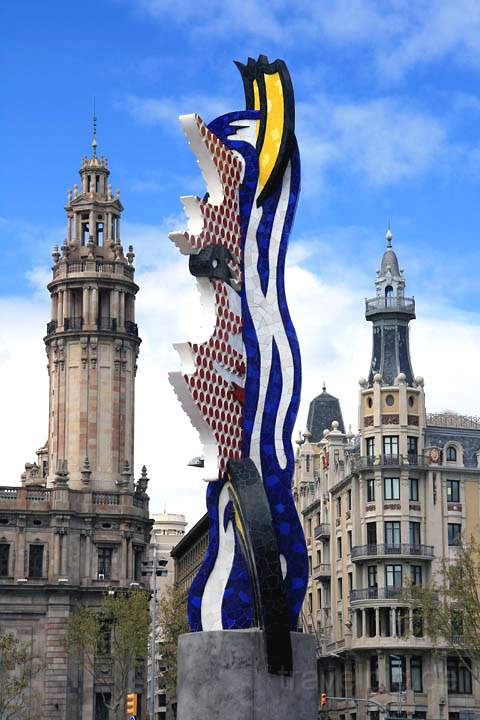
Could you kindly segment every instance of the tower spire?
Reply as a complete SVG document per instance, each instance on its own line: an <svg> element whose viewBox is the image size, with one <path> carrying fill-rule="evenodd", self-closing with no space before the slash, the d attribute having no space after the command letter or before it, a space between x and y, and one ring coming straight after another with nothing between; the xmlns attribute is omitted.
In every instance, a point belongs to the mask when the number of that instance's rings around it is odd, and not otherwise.
<svg viewBox="0 0 480 720"><path fill-rule="evenodd" d="M97 118L96 115L96 100L94 95L93 100L93 127L92 150L92 155L95 159L97 150L96 129Z"/></svg>

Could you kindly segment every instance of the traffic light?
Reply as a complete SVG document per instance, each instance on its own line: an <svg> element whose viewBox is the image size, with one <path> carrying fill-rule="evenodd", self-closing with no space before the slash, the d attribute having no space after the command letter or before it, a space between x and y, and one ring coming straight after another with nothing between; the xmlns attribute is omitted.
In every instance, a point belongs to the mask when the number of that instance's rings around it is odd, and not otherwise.
<svg viewBox="0 0 480 720"><path fill-rule="evenodd" d="M320 702L320 704L322 707L326 705L327 703L327 694L324 692L322 692Z"/></svg>
<svg viewBox="0 0 480 720"><path fill-rule="evenodd" d="M126 699L126 709L127 715L131 716L135 716L137 713L137 693L128 693Z"/></svg>

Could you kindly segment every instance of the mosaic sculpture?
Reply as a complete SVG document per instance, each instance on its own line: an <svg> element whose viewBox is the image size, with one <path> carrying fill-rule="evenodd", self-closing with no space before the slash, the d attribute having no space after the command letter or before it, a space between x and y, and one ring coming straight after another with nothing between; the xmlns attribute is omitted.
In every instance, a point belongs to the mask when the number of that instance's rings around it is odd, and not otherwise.
<svg viewBox="0 0 480 720"><path fill-rule="evenodd" d="M264 631L268 668L271 673L289 674L292 669L290 630L296 630L306 588L308 567L305 540L291 494L294 459L291 438L300 400L301 366L298 343L286 302L284 279L286 251L300 191L300 159L294 131L294 95L287 67L281 59L270 64L264 55L240 65L246 99L246 110L227 113L206 125L198 115L180 116L181 123L202 171L208 189L204 198L182 197L189 230L169 235L181 252L189 257L189 270L197 279L203 306L211 313L213 333L202 342L176 345L182 361L182 372L170 374L171 383L203 442L208 488L209 546L202 566L191 587L188 608L191 631L260 628Z"/></svg>

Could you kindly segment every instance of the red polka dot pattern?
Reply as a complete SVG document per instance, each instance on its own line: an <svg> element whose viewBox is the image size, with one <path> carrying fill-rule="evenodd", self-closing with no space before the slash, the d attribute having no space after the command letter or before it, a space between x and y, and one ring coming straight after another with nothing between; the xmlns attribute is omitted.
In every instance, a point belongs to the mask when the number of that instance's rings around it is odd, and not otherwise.
<svg viewBox="0 0 480 720"><path fill-rule="evenodd" d="M216 368L221 368L240 377L239 383L243 384L245 373L245 358L232 347L230 340L232 334L242 334L242 318L230 308L227 284L219 280L211 280L215 293L216 324L212 337L203 344L190 344L197 368L194 374L184 376L192 397L216 439L218 450L218 466L219 478L223 475L228 459L240 459L242 455L242 426L243 406L234 395L232 382L221 375ZM203 231L198 236L185 232L185 237L196 250L212 244L221 244L228 248L236 263L240 265L241 253L241 242L238 192L242 170L242 160L208 129L202 120L197 115L196 120L199 132L210 152L223 186L224 197L222 204L216 206L204 201L200 202L204 223Z"/></svg>

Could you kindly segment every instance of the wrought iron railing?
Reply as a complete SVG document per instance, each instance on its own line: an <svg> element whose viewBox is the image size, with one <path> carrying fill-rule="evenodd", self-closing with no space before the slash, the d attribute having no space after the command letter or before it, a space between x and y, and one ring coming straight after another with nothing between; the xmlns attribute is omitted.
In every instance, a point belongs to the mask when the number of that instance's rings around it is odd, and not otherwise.
<svg viewBox="0 0 480 720"><path fill-rule="evenodd" d="M97 326L99 330L110 331L115 332L117 328L117 319L109 316L105 316L98 319Z"/></svg>
<svg viewBox="0 0 480 720"><path fill-rule="evenodd" d="M441 412L437 413L427 413L426 419L428 426L447 427L451 427L467 429L480 429L480 417L476 416L470 416L446 412Z"/></svg>
<svg viewBox="0 0 480 720"><path fill-rule="evenodd" d="M350 593L350 602L369 600L377 600L400 598L406 590L402 587L391 586L382 588L375 587L353 590Z"/></svg>
<svg viewBox="0 0 480 720"><path fill-rule="evenodd" d="M415 298L399 297L395 298L389 297L376 297L376 298L365 299L366 311L367 316L371 313L375 313L381 311L391 312L400 311L415 314Z"/></svg>
<svg viewBox="0 0 480 720"><path fill-rule="evenodd" d="M353 547L351 553L352 558L376 556L401 555L407 556L433 558L434 552L434 546L419 544L410 544L400 543L398 544L370 544Z"/></svg>
<svg viewBox="0 0 480 720"><path fill-rule="evenodd" d="M56 320L52 320L47 323L47 336L55 333L57 327L57 323Z"/></svg>
<svg viewBox="0 0 480 720"><path fill-rule="evenodd" d="M406 456L399 454L383 454L379 456L358 456L353 459L353 469L355 470L386 466L399 467L405 465L420 467L424 467L428 464L426 460L423 456L408 453Z"/></svg>
<svg viewBox="0 0 480 720"><path fill-rule="evenodd" d="M138 325L135 323L131 321L125 321L125 328L126 334L133 336L138 337Z"/></svg>
<svg viewBox="0 0 480 720"><path fill-rule="evenodd" d="M70 317L64 318L63 324L63 328L65 331L70 330L81 330L83 323L83 317Z"/></svg>

